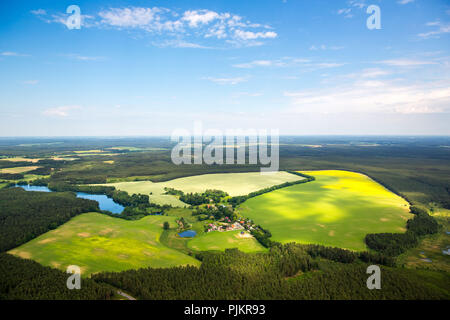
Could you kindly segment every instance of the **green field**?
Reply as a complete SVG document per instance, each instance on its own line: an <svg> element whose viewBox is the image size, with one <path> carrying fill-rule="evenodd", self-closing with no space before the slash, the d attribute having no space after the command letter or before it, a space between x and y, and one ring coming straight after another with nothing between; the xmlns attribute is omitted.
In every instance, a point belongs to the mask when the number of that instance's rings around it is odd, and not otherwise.
<svg viewBox="0 0 450 320"><path fill-rule="evenodd" d="M77 216L53 231L48 232L9 252L20 257L34 260L44 265L59 268L65 270L68 265L77 265L81 267L83 276L102 271L119 271L144 267L169 267L181 265L200 265L199 261L176 250L167 247L160 243L159 238L163 231L162 225L164 221L168 221L175 227L175 217L149 216L137 221L128 221L96 213L88 213Z"/></svg>
<svg viewBox="0 0 450 320"><path fill-rule="evenodd" d="M158 204L170 204L174 206L184 206L185 204L172 195L164 195L164 188L167 187L184 191L185 193L194 192L203 192L208 189L212 189L223 190L232 196L245 195L269 187L287 182L297 181L303 178L286 172L279 172L267 175L263 175L259 172L247 172L244 173L207 174L180 178L164 182L154 183L150 181L122 182L106 184L113 186L117 189L125 191L131 194L139 193L144 194L150 194L150 200Z"/></svg>
<svg viewBox="0 0 450 320"><path fill-rule="evenodd" d="M246 252L252 252L263 251L268 250L262 246L254 237L250 236L251 237L246 236L242 237L239 230L235 231L221 232L215 231L207 233L203 233L197 236L188 242L188 247L194 250L201 251L219 250L222 251L229 248L237 248L241 251Z"/></svg>
<svg viewBox="0 0 450 320"><path fill-rule="evenodd" d="M134 181L130 182L121 182L104 184L108 186L113 186L117 189L122 191L126 191L129 195L136 194L145 194L149 195L150 202L162 205L166 204L171 205L175 207L182 207L189 206L178 199L178 198L172 195L165 195L164 183L154 183L150 181Z"/></svg>
<svg viewBox="0 0 450 320"><path fill-rule="evenodd" d="M284 243L292 242L321 244L356 250L365 250L364 236L369 233L394 232L404 232L407 220L411 217L408 204L404 199L389 191L365 175L345 171L331 170L329 171L305 171L304 173L315 177L316 181L276 190L248 200L242 204L239 210L242 215L252 219L272 233L272 240Z"/></svg>

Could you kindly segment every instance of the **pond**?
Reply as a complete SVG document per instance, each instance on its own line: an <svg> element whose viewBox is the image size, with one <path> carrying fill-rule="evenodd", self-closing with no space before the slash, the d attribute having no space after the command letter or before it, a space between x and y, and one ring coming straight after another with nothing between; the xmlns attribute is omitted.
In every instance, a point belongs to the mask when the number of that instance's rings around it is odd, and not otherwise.
<svg viewBox="0 0 450 320"><path fill-rule="evenodd" d="M106 195L98 194L91 194L80 192L76 192L77 197L97 201L99 204L99 208L102 210L106 210L111 212L115 214L121 214L125 207L117 203L112 199L107 197ZM53 192L47 187L43 186L17 185L15 187L20 187L27 191L49 192Z"/></svg>
<svg viewBox="0 0 450 320"><path fill-rule="evenodd" d="M195 237L197 233L195 232L197 231L192 230L188 230L178 234L180 237L185 238L191 238Z"/></svg>

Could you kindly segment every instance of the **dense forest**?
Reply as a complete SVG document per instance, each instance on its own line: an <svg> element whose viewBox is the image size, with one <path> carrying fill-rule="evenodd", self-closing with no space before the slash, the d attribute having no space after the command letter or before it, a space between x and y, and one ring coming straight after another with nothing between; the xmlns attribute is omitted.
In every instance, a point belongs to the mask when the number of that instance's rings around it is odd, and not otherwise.
<svg viewBox="0 0 450 320"><path fill-rule="evenodd" d="M81 300L108 299L113 296L114 290L110 286L100 283L95 282L90 279L82 278L81 289L77 290L68 290L66 284L68 276L65 272L52 268L43 266L36 262L19 258L8 254L0 253L0 300L35 300L39 299L52 300Z"/></svg>
<svg viewBox="0 0 450 320"><path fill-rule="evenodd" d="M150 268L113 273L101 273L93 276L94 281L105 282L124 289L142 299L197 299L204 300L227 299L239 300L264 299L449 299L448 287L450 286L450 278L447 274L439 272L419 271L387 267L382 267L382 290L368 290L366 286L367 275L366 270L367 264L358 259L350 263L342 263L308 255L308 247L295 244L288 244L281 246L275 246L267 253L243 253L233 248L221 253L202 253L202 264L200 268L190 266L160 269ZM343 257L348 255L335 252L335 260L340 260L339 256ZM334 249L327 249L330 253Z"/></svg>
<svg viewBox="0 0 450 320"><path fill-rule="evenodd" d="M0 190L0 253L16 247L68 221L73 217L81 213L95 211L99 211L98 203L95 201L77 198L73 193L52 193L34 192L26 191L20 188L10 188Z"/></svg>

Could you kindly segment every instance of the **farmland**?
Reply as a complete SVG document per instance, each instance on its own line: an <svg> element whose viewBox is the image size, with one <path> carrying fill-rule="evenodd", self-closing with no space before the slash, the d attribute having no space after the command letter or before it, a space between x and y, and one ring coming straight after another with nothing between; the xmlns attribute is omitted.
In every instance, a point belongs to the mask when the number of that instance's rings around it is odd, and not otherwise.
<svg viewBox="0 0 450 320"><path fill-rule="evenodd" d="M208 233L204 233L194 238L188 242L188 247L194 250L201 251L220 250L222 251L229 248L237 248L243 252L250 252L265 251L266 249L258 242L251 236L247 233L241 234L239 230L235 231L223 232L216 231Z"/></svg>
<svg viewBox="0 0 450 320"><path fill-rule="evenodd" d="M122 140L78 139L58 144L17 147L19 143L34 142L26 140L17 140L0 147L2 159L1 169L40 166L35 172L25 172L23 178L0 181L0 188L15 182L39 179L38 184L100 185L111 184L130 193L144 193L163 203L170 201L177 207L144 209L130 205L125 216L94 213L96 207L78 210L74 205L82 199L74 198L70 205L63 199L70 194L23 192L24 201L11 197L3 211L9 222L3 226L8 239L14 240L3 249L15 255L3 254L9 263L0 282L0 294L6 292L10 298L47 297L46 293L53 293L53 279L46 280L41 277L45 265L57 269L65 280L65 268L70 264L80 265L84 276L93 275L98 283L109 283L137 298L174 298L197 292L197 298L325 298L337 297L374 298L376 293L365 288L365 278L358 276L352 280L350 275L358 274L365 277L366 254L352 253L357 260L349 260L349 253L330 248L317 248L312 251L299 243L321 244L332 247L366 250L364 240L365 234L385 232L404 233L407 219L411 218L406 201L383 188L381 184L408 198L413 205L427 210L442 226L437 233L419 237L418 245L395 257L383 257L370 263L384 265L394 272L390 278L384 268L384 294L389 286L396 289L384 297L409 298L448 297L448 257L444 251L448 246L448 209L448 170L449 148L439 147L449 145L448 140L436 139L415 141L375 138L347 141L336 138L286 138L280 149L280 176L260 176L259 167L251 165L217 166L198 165L194 166L171 164L170 143L155 139L126 139ZM230 217L246 222L245 227L251 229L254 237L242 237L241 230L204 232L208 224L227 225L221 208L232 208L233 199L225 197L212 203L185 207L176 196L164 195L164 187L172 187L186 192L200 192L210 188L226 190L230 195L243 194L284 183L294 169L313 176L316 180L275 190L250 198L244 197ZM39 279L39 292L28 292L28 277ZM285 244L281 246L260 238L260 227L273 235L267 239ZM182 238L177 234L188 229L198 232L194 238ZM22 191L2 188L0 193L18 193ZM162 211L163 216L146 216L155 211ZM177 268L187 263L201 268ZM60 202L46 201L46 197L59 198ZM170 229L162 228L165 221L170 223ZM65 293L65 281L58 284ZM101 271L116 271L120 273L106 274ZM24 159L40 159L35 163ZM10 283L14 283L15 291L11 291ZM369 255L378 255L374 248ZM364 172L367 176L350 172Z"/></svg>
<svg viewBox="0 0 450 320"><path fill-rule="evenodd" d="M0 169L0 173L18 174L34 170L40 167L38 166L23 166L25 167L20 167L4 168Z"/></svg>
<svg viewBox="0 0 450 320"><path fill-rule="evenodd" d="M411 217L408 211L408 205L405 200L394 194L364 175L345 171L332 170L328 171L305 171L305 173L316 177L316 181L292 186L271 192L248 200L240 207L240 213L271 231L273 241L285 242L314 243L356 250L365 250L364 238L367 233L388 232L404 232L407 219Z"/></svg>
<svg viewBox="0 0 450 320"><path fill-rule="evenodd" d="M186 193L193 192L203 192L208 189L213 189L225 191L232 196L245 195L249 193L286 182L290 182L302 179L298 176L285 172L279 172L268 175L262 175L258 172L248 172L244 173L235 173L207 174L180 178L164 182L141 181L129 182L122 182L107 184L113 186L117 189L125 191L131 194L139 193L144 194L150 194L150 201L160 204L170 204L174 206L182 206L186 205L173 196L168 195L164 195L164 188L166 187L181 190Z"/></svg>
<svg viewBox="0 0 450 320"><path fill-rule="evenodd" d="M20 257L34 260L44 265L64 269L69 265L76 265L80 266L84 275L102 271L119 271L144 267L169 267L181 265L199 265L198 261L178 251L166 247L159 242L159 237L163 230L162 225L164 221L168 221L175 225L174 218L159 216L149 216L137 221L127 221L110 217L96 213L87 213L76 217L55 230L48 232L9 252Z"/></svg>

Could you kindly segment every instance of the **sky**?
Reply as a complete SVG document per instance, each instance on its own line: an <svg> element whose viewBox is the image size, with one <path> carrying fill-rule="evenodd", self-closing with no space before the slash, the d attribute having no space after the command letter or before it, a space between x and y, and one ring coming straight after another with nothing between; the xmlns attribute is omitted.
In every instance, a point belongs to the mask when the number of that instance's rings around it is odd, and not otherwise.
<svg viewBox="0 0 450 320"><path fill-rule="evenodd" d="M0 136L136 136L169 135L180 128L193 131L194 123L201 122L204 129L226 130L231 129L278 129L281 135L450 135L450 0L254 0L100 1L39 1L1 0L0 8ZM374 4L380 8L380 29L369 29L367 7ZM81 24L79 29L72 29L66 9L72 4L80 8Z"/></svg>

